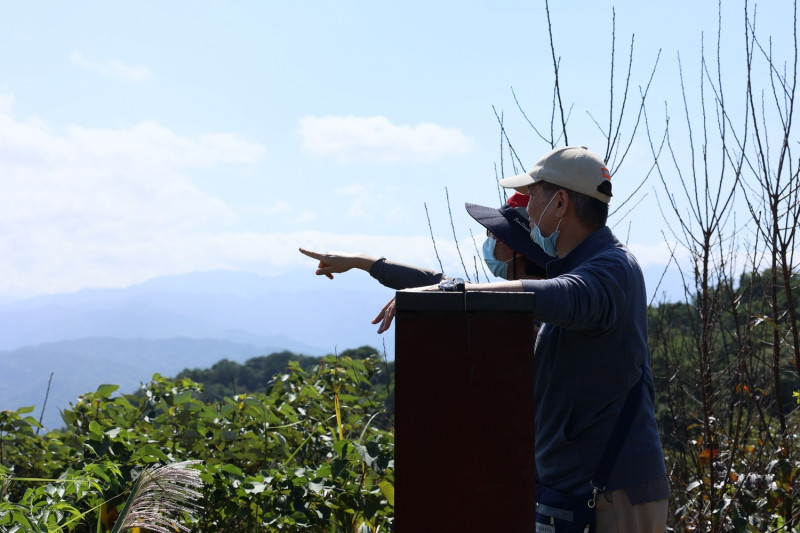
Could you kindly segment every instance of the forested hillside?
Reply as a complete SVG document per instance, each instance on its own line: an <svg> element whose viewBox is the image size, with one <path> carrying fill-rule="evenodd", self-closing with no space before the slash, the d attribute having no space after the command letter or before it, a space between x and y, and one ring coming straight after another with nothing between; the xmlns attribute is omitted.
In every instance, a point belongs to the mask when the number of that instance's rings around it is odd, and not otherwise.
<svg viewBox="0 0 800 533"><path fill-rule="evenodd" d="M320 363L320 358L302 355L287 351L283 351L264 356L251 358L241 364L224 359L205 369L185 369L177 375L178 379L187 378L203 385L203 390L198 395L198 399L207 402L217 401L240 394L263 392L276 375L284 372L291 361L308 371ZM347 349L338 354L339 358L367 359L381 353L370 345L352 349ZM394 362L384 362L385 368L381 374L381 382L375 381L375 386L393 386Z"/></svg>

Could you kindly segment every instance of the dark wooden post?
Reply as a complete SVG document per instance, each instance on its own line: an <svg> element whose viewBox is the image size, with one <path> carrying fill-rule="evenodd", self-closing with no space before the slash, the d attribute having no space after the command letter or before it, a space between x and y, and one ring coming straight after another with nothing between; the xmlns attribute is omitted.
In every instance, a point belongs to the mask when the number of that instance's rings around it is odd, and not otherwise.
<svg viewBox="0 0 800 533"><path fill-rule="evenodd" d="M535 531L534 392L533 350L535 341L534 298L533 293L440 292L416 292L398 291L396 303L396 377L395 526L399 533L456 532Z"/></svg>

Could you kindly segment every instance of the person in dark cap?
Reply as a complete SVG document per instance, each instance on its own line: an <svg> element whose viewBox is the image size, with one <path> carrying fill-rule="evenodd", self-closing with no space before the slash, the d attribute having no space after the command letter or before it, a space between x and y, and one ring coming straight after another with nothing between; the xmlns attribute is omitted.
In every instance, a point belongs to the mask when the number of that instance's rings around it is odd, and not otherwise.
<svg viewBox="0 0 800 533"><path fill-rule="evenodd" d="M465 204L467 212L486 229L487 235L482 248L484 261L495 276L507 280L543 278L545 274L544 266L550 258L529 239L530 227L526 210L528 196L521 193L514 193L503 206L498 209L469 203ZM366 254L333 252L320 253L300 248L301 253L320 262L315 273L333 279L333 275L356 269L364 270L383 285L396 290L425 286L456 279L435 271L395 262Z"/></svg>
<svg viewBox="0 0 800 533"><path fill-rule="evenodd" d="M546 530L567 515L555 507L569 498L579 503L572 510L585 513L586 520L572 524L572 531L651 533L665 532L670 493L655 412L655 394L647 334L647 298L642 270L632 252L617 240L606 223L612 192L611 177L604 161L584 147L557 147L541 158L528 172L500 180L500 185L529 195L530 238L553 260L546 263L547 278L465 285L465 291L535 291L535 315L543 323L535 343L535 435L537 519ZM376 318L384 331L395 314L391 301ZM417 290L438 290L435 285Z"/></svg>

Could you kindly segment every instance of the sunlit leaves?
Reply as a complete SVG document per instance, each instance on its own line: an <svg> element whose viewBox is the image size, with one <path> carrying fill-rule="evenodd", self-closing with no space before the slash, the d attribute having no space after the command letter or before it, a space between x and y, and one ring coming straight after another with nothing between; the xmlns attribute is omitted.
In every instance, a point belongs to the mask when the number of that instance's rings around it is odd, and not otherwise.
<svg viewBox="0 0 800 533"><path fill-rule="evenodd" d="M330 356L319 361L318 367L308 370L291 361L262 393L249 393L206 403L199 398L203 387L187 378L172 380L156 374L138 395L117 395L116 385L103 385L79 398L73 407L62 414L67 428L36 436L32 408L0 412L0 451L5 450L0 462L0 531L46 531L63 527L65 531L97 531L98 522L109 528L139 474L147 466L197 459L204 500L195 522L184 524L196 530L275 531L353 531L361 528L389 530L393 520L393 432L377 422L390 420L385 411L387 387L370 385L383 365L376 357L357 359ZM340 422L336 420L336 396L339 400ZM53 481L21 481L22 477Z"/></svg>

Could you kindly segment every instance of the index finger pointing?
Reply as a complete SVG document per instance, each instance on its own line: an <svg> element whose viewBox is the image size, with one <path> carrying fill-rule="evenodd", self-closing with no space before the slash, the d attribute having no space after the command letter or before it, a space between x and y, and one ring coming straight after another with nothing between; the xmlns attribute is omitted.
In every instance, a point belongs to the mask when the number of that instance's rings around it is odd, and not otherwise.
<svg viewBox="0 0 800 533"><path fill-rule="evenodd" d="M314 259L321 260L322 260L323 255L312 251L303 249L304 248L299 248L299 251L303 254Z"/></svg>

